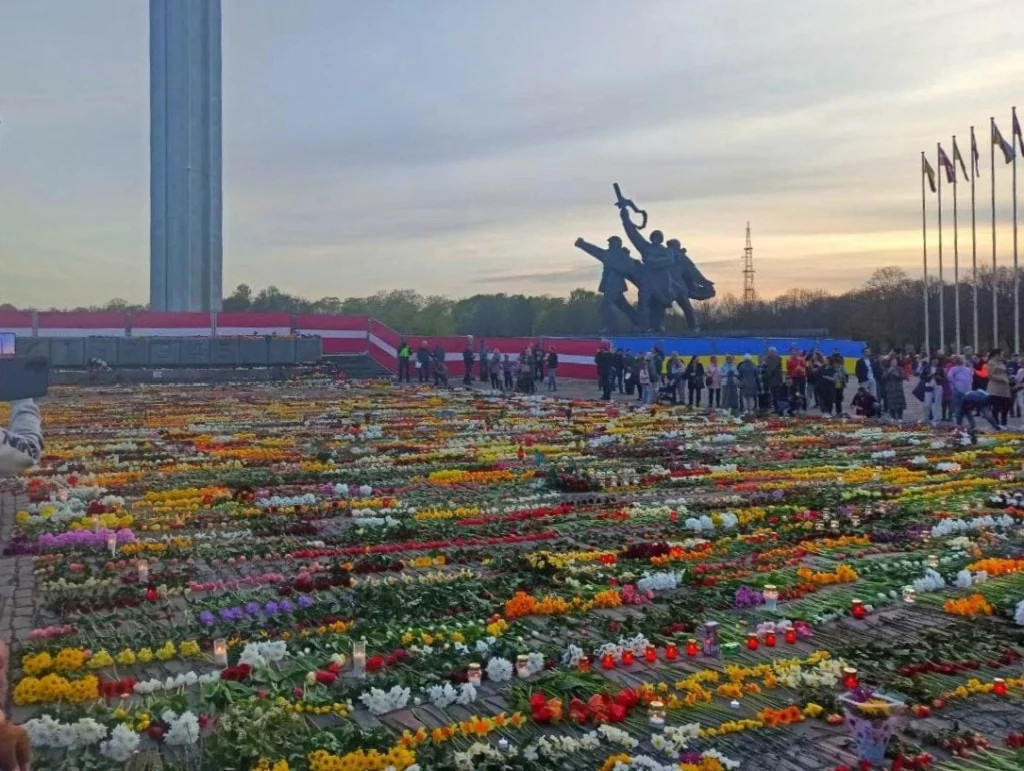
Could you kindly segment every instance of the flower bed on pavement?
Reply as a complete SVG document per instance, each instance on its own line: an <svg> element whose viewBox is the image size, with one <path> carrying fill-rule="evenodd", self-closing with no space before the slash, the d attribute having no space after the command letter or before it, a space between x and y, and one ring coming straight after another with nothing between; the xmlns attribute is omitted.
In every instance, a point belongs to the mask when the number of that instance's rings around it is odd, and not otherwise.
<svg viewBox="0 0 1024 771"><path fill-rule="evenodd" d="M602 403L367 386L323 388L296 383L288 387L170 387L56 392L45 404L46 453L41 467L22 479L9 556L32 560L35 616L15 623L10 678L11 717L29 729L41 768L76 769L173 768L344 771L579 768L597 771L707 771L786 767L857 768L859 761L842 706L852 692L867 720L887 720L890 701L902 706L887 768L1024 768L1024 478L1019 434L966 438L925 428L868 426L856 421L751 419L673 409L636 410Z"/></svg>

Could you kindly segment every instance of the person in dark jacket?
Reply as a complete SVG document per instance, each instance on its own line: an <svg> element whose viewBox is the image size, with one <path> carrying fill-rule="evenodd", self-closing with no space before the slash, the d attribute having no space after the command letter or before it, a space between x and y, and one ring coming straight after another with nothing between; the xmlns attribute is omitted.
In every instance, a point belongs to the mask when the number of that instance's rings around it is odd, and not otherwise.
<svg viewBox="0 0 1024 771"><path fill-rule="evenodd" d="M693 355L686 366L683 376L687 384L688 397L687 402L688 406L695 406L699 408L701 405L701 397L705 382L705 368L696 355Z"/></svg>
<svg viewBox="0 0 1024 771"><path fill-rule="evenodd" d="M471 385L473 381L472 368L475 356L470 343L467 343L462 355L464 367L463 384L467 386Z"/></svg>
<svg viewBox="0 0 1024 771"><path fill-rule="evenodd" d="M419 382L423 383L428 382L431 357L427 341L423 339L417 351L416 356L419 372Z"/></svg>
<svg viewBox="0 0 1024 771"><path fill-rule="evenodd" d="M775 347L769 347L763 362L764 371L762 380L763 386L768 391L772 409L779 415L783 414L781 404L785 396L785 386L783 372L783 364Z"/></svg>
<svg viewBox="0 0 1024 771"><path fill-rule="evenodd" d="M533 351L533 359L532 363L534 379L538 381L543 380L544 374L543 370L544 366L545 356L541 343L538 341L535 345Z"/></svg>
<svg viewBox="0 0 1024 771"><path fill-rule="evenodd" d="M435 345L433 353L432 361L434 372L434 380L435 386L447 385L447 375L446 354L443 347L439 343Z"/></svg>
<svg viewBox="0 0 1024 771"><path fill-rule="evenodd" d="M903 413L906 408L906 398L904 389L905 375L904 371L896 357L891 357L888 369L883 376L883 386L886 398L885 405L890 417L895 420L902 420Z"/></svg>
<svg viewBox="0 0 1024 771"><path fill-rule="evenodd" d="M489 379L490 352L485 341L481 340L479 348L479 379L481 383L487 383Z"/></svg>
<svg viewBox="0 0 1024 771"><path fill-rule="evenodd" d="M400 342L398 348L398 381L402 382L404 377L405 382L410 382L410 359L412 354L411 349L404 337Z"/></svg>
<svg viewBox="0 0 1024 771"><path fill-rule="evenodd" d="M622 348L618 348L613 355L613 389L616 384L618 391L622 395L624 392L625 356Z"/></svg>
<svg viewBox="0 0 1024 771"><path fill-rule="evenodd" d="M611 400L612 380L612 371L614 359L613 355L606 347L602 347L595 356L595 362L597 369L599 381L602 393L602 399L606 401Z"/></svg>
<svg viewBox="0 0 1024 771"><path fill-rule="evenodd" d="M557 391L557 381L558 355L553 345L549 350L547 357L547 382L549 391Z"/></svg>

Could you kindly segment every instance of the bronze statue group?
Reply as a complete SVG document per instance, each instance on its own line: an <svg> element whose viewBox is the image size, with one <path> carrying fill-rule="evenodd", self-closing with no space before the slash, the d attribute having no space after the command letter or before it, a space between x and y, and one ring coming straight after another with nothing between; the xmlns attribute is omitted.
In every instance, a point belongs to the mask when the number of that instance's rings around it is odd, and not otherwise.
<svg viewBox="0 0 1024 771"><path fill-rule="evenodd" d="M682 310L690 330L696 332L699 328L692 300L708 300L715 296L714 284L705 277L688 256L678 239L664 240L664 233L655 229L646 240L641 232L647 221L647 213L623 197L616 183L615 190L620 216L627 237L642 259L634 259L619 236L610 236L606 250L579 237L574 245L602 262L603 268L599 291L603 296L601 307L601 333L615 331L617 312L622 314L635 332L663 332L665 313L676 304ZM638 289L638 303L634 309L625 296L629 282ZM630 211L643 215L639 225L633 222Z"/></svg>

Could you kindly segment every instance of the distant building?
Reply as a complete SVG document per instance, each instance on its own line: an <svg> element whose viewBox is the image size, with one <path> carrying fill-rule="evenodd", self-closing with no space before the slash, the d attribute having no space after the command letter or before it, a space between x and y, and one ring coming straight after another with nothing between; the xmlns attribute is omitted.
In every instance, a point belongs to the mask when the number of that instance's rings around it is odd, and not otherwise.
<svg viewBox="0 0 1024 771"><path fill-rule="evenodd" d="M155 311L204 311L220 309L222 294L222 193L221 0L150 0L150 53L151 249L150 260L151 308Z"/></svg>

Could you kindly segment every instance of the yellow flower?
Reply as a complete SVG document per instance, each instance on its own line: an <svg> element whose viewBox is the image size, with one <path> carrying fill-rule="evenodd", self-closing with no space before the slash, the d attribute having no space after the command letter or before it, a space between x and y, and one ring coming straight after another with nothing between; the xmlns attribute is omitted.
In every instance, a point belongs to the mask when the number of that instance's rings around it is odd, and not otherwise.
<svg viewBox="0 0 1024 771"><path fill-rule="evenodd" d="M139 650L137 654L137 658L140 663L146 664L150 663L154 659L154 655L151 649L146 647Z"/></svg>
<svg viewBox="0 0 1024 771"><path fill-rule="evenodd" d="M136 654L129 648L125 648L117 654L116 659L117 663L126 666L130 666L136 663Z"/></svg>

